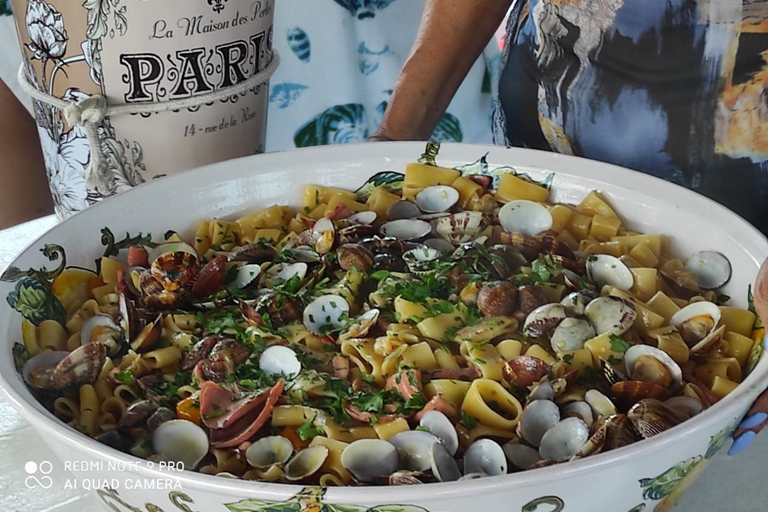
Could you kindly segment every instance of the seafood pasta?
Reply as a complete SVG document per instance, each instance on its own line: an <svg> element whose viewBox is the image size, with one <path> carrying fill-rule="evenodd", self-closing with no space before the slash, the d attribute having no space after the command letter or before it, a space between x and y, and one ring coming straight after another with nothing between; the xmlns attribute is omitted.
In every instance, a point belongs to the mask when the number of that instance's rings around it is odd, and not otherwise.
<svg viewBox="0 0 768 512"><path fill-rule="evenodd" d="M299 209L276 204L233 220L201 220L194 236L186 239L171 231L161 240L138 236L99 260L98 273L69 267L54 278L51 288L66 312L62 322L23 320L24 345L16 351L25 382L56 417L113 448L144 458L183 463L186 469L244 479L326 485L427 483L495 475L571 461L649 438L688 420L731 392L759 358L753 339L754 312L727 306L717 291L731 276L730 262L715 249L677 259L666 235L631 233L612 206L595 190L576 205L550 204L548 187L513 173L473 174L471 168L445 169L431 162L410 164L403 174L379 173L356 192L320 186L305 186Z"/></svg>

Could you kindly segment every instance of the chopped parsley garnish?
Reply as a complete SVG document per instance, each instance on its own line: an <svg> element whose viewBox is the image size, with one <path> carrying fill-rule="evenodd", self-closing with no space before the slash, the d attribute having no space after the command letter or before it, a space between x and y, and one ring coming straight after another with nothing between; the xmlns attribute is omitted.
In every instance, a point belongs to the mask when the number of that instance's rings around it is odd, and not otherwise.
<svg viewBox="0 0 768 512"><path fill-rule="evenodd" d="M573 354L563 354L562 356L562 360L567 363L570 363L573 359Z"/></svg>
<svg viewBox="0 0 768 512"><path fill-rule="evenodd" d="M317 416L316 414L311 418L306 420L306 422L296 429L297 434L302 441L306 441L315 437L321 435L325 434L325 429L321 426L315 426L314 422L315 422Z"/></svg>
<svg viewBox="0 0 768 512"><path fill-rule="evenodd" d="M612 334L609 337L612 351L622 353L627 351L631 346L624 340L620 337Z"/></svg>
<svg viewBox="0 0 768 512"><path fill-rule="evenodd" d="M418 431L430 432L430 431L429 427L419 425L414 429Z"/></svg>
<svg viewBox="0 0 768 512"><path fill-rule="evenodd" d="M465 411L461 410L461 419L459 423L466 428L470 430L474 428L478 425L478 421L475 417L469 416Z"/></svg>
<svg viewBox="0 0 768 512"><path fill-rule="evenodd" d="M114 378L119 382L124 385L133 385L133 376L131 372L127 370L124 371L118 372L114 374Z"/></svg>

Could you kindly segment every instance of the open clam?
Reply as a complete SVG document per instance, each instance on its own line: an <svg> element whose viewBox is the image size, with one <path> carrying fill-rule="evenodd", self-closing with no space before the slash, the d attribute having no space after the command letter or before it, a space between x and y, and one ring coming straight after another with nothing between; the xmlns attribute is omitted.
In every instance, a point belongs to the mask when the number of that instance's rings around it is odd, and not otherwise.
<svg viewBox="0 0 768 512"><path fill-rule="evenodd" d="M617 414L617 411L616 407L610 399L601 392L595 389L591 389L585 393L584 400L592 408L595 418L604 417L608 417Z"/></svg>
<svg viewBox="0 0 768 512"><path fill-rule="evenodd" d="M440 482L454 481L460 479L462 475L454 457L441 443L434 443L431 448L431 453L432 473Z"/></svg>
<svg viewBox="0 0 768 512"><path fill-rule="evenodd" d="M566 313L565 309L562 305L555 303L541 305L531 312L526 318L523 327L523 333L530 337L539 338L544 336L557 327L566 317Z"/></svg>
<svg viewBox="0 0 768 512"><path fill-rule="evenodd" d="M235 276L231 283L235 287L239 289L244 289L256 281L261 273L261 267L257 264L246 264L238 267L236 271Z"/></svg>
<svg viewBox="0 0 768 512"><path fill-rule="evenodd" d="M193 422L181 419L167 421L160 425L154 432L152 436L152 444L154 451L163 461L174 462L183 464L183 468L191 470L197 466L209 450L209 442L208 437L204 430Z"/></svg>
<svg viewBox="0 0 768 512"><path fill-rule="evenodd" d="M320 254L326 254L332 249L336 238L336 229L331 219L325 218L320 218L314 225L311 232L315 251Z"/></svg>
<svg viewBox="0 0 768 512"><path fill-rule="evenodd" d="M661 400L666 399L669 394L664 386L651 382L630 380L618 382L611 386L610 393L618 405L625 411L634 404L643 399L650 398Z"/></svg>
<svg viewBox="0 0 768 512"><path fill-rule="evenodd" d="M633 303L618 297L610 296L604 296L591 301L585 308L585 314L594 328L597 335L608 333L613 334L618 336L624 334L633 324L637 315Z"/></svg>
<svg viewBox="0 0 768 512"><path fill-rule="evenodd" d="M301 480L310 476L317 472L322 466L329 454L328 448L321 445L306 448L300 451L290 460L285 464L284 469L286 479L290 481L296 481Z"/></svg>
<svg viewBox="0 0 768 512"><path fill-rule="evenodd" d="M348 221L354 223L365 225L369 225L373 224L376 220L377 216L376 212L372 211L363 211L354 214L347 218Z"/></svg>
<svg viewBox="0 0 768 512"><path fill-rule="evenodd" d="M362 244L344 244L337 251L337 257L340 267L345 270L349 270L354 268L362 272L366 272L374 265L374 256L372 252Z"/></svg>
<svg viewBox="0 0 768 512"><path fill-rule="evenodd" d="M677 415L676 411L659 400L651 399L644 399L637 403L628 411L627 415L638 433L644 438L652 437L661 433L675 426L681 422L681 418Z"/></svg>
<svg viewBox="0 0 768 512"><path fill-rule="evenodd" d="M455 428L446 415L439 411L435 410L429 410L421 418L419 423L421 427L427 428L430 434L434 435L446 449L451 456L455 455L459 446L459 440Z"/></svg>
<svg viewBox="0 0 768 512"><path fill-rule="evenodd" d="M267 348L261 355L259 361L259 366L267 375L283 375L288 378L292 378L299 374L302 367L295 351L288 347L278 345L274 345Z"/></svg>
<svg viewBox="0 0 768 512"><path fill-rule="evenodd" d="M398 454L394 444L378 439L359 439L348 445L341 454L341 464L346 469L360 482L371 482L380 477L386 477L398 470Z"/></svg>
<svg viewBox="0 0 768 512"><path fill-rule="evenodd" d="M676 312L670 319L670 324L676 327L684 341L690 348L690 354L702 356L708 354L717 346L725 331L725 325L718 327L721 316L720 308L712 302L700 301L690 304Z"/></svg>
<svg viewBox="0 0 768 512"><path fill-rule="evenodd" d="M657 348L646 345L633 345L626 351L624 361L629 379L655 384L671 390L676 390L682 386L682 371L679 365L665 352Z"/></svg>
<svg viewBox="0 0 768 512"><path fill-rule="evenodd" d="M585 342L595 336L595 329L589 322L583 319L569 317L562 320L551 334L551 344L555 352L559 354L576 350L582 348Z"/></svg>
<svg viewBox="0 0 768 512"><path fill-rule="evenodd" d="M584 315L585 309L590 300L587 296L579 292L571 292L561 300L560 304L565 308L567 313L574 316L580 316Z"/></svg>
<svg viewBox="0 0 768 512"><path fill-rule="evenodd" d="M501 446L493 440L484 438L476 441L468 448L464 455L464 475L478 473L485 476L493 476L507 474L507 462L505 454Z"/></svg>
<svg viewBox="0 0 768 512"><path fill-rule="evenodd" d="M459 192L453 187L442 185L437 185L424 188L418 193L415 199L416 204L422 212L429 213L435 213L444 212L448 210L458 202L459 198Z"/></svg>
<svg viewBox="0 0 768 512"><path fill-rule="evenodd" d="M412 249L404 253L402 257L411 272L418 274L430 270L430 263L438 259L442 256L441 252L425 245Z"/></svg>
<svg viewBox="0 0 768 512"><path fill-rule="evenodd" d="M634 279L633 275L627 266L620 260L614 256L603 254L597 254L589 257L586 264L586 268L589 278L600 287L608 285L613 286L622 290L630 290L634 283Z"/></svg>
<svg viewBox="0 0 768 512"><path fill-rule="evenodd" d="M502 373L503 377L507 382L512 383L524 389L538 382L548 374L549 366L544 361L535 357L522 355L513 358L505 363L502 368Z"/></svg>
<svg viewBox="0 0 768 512"><path fill-rule="evenodd" d="M95 382L106 362L107 356L107 349L102 343L92 342L81 346L69 353L64 351L42 352L31 358L27 361L22 369L22 374L25 381L34 388L51 391L60 391L76 388L84 384L91 384Z"/></svg>
<svg viewBox="0 0 768 512"><path fill-rule="evenodd" d="M665 404L676 412L681 419L689 419L698 414L701 413L704 407L701 401L697 398L686 396L675 396L664 401Z"/></svg>
<svg viewBox="0 0 768 512"><path fill-rule="evenodd" d="M108 355L113 355L120 351L125 340L124 333L122 329L109 315L98 314L92 316L84 322L80 332L81 345L93 342L99 342L105 345ZM125 303L126 308L128 303Z"/></svg>
<svg viewBox="0 0 768 512"><path fill-rule="evenodd" d="M432 463L432 445L440 442L439 438L431 433L417 430L400 432L391 437L388 441L396 448L398 456L400 468L415 471L425 471L431 469Z"/></svg>
<svg viewBox="0 0 768 512"><path fill-rule="evenodd" d="M502 446L502 448L508 460L515 469L520 470L525 470L529 468L540 461L541 457L538 450L529 446L515 442L509 442Z"/></svg>
<svg viewBox="0 0 768 512"><path fill-rule="evenodd" d="M547 208L540 204L529 200L513 200L504 205L499 212L499 222L506 232L517 232L529 235L537 235L550 229L553 222L552 216Z"/></svg>
<svg viewBox="0 0 768 512"><path fill-rule="evenodd" d="M696 276L699 288L706 290L710 290L719 288L725 285L730 279L732 272L730 261L721 253L713 251L702 251L694 254L686 261L685 268Z"/></svg>
<svg viewBox="0 0 768 512"><path fill-rule="evenodd" d="M186 253L195 258L198 257L196 250L189 244L182 242L173 242L171 243L161 244L151 250L148 255L148 261L151 266L159 257L165 254L181 252Z"/></svg>
<svg viewBox="0 0 768 512"><path fill-rule="evenodd" d="M343 327L350 308L348 302L343 298L337 295L325 295L316 299L306 306L303 315L303 323L312 333L317 335L326 334L331 330L337 329Z"/></svg>

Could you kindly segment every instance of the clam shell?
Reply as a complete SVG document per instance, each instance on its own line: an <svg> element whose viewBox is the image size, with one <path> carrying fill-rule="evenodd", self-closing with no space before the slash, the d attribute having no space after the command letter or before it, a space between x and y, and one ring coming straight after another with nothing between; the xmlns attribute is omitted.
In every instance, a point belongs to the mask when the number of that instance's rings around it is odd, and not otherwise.
<svg viewBox="0 0 768 512"><path fill-rule="evenodd" d="M664 403L676 412L681 419L686 420L701 413L704 408L701 400L688 396L677 396L667 399Z"/></svg>
<svg viewBox="0 0 768 512"><path fill-rule="evenodd" d="M306 448L300 451L289 461L285 465L284 470L286 479L290 481L298 481L310 476L317 472L322 466L329 454L328 448L321 445Z"/></svg>
<svg viewBox="0 0 768 512"><path fill-rule="evenodd" d="M209 442L208 437L204 430L193 422L181 419L166 421L156 429L152 436L152 444L154 452L164 461L182 463L184 469L192 470L196 467L209 451Z"/></svg>
<svg viewBox="0 0 768 512"><path fill-rule="evenodd" d="M536 400L529 403L525 408L520 418L518 429L520 436L533 446L538 448L545 433L560 421L560 411L556 404L548 400Z"/></svg>
<svg viewBox="0 0 768 512"><path fill-rule="evenodd" d="M425 221L413 219L401 219L387 222L381 226L380 233L386 237L392 237L398 240L415 240L427 236L432 230L432 226Z"/></svg>
<svg viewBox="0 0 768 512"><path fill-rule="evenodd" d="M551 344L556 353L568 352L583 348L585 342L595 336L595 328L587 321L582 319L569 317L562 320L551 334Z"/></svg>
<svg viewBox="0 0 768 512"><path fill-rule="evenodd" d="M597 417L608 417L617 414L617 410L616 407L610 399L602 393L594 388L585 392L584 401L588 403Z"/></svg>
<svg viewBox="0 0 768 512"><path fill-rule="evenodd" d="M108 353L113 354L119 351L124 339L124 332L109 315L97 314L89 318L83 323L80 334L81 342L81 346L91 342L102 342L107 348ZM126 301L125 306L128 307Z"/></svg>
<svg viewBox="0 0 768 512"><path fill-rule="evenodd" d="M610 393L616 403L621 409L626 410L636 403L643 399L648 398L663 400L667 398L669 394L665 388L659 385L653 383L640 381L624 381L615 383L611 386Z"/></svg>
<svg viewBox="0 0 768 512"><path fill-rule="evenodd" d="M458 202L459 198L459 192L453 187L442 185L436 185L424 188L416 195L415 202L422 212L429 213L433 213L444 212L448 210Z"/></svg>
<svg viewBox="0 0 768 512"><path fill-rule="evenodd" d="M587 261L586 266L587 273L590 279L600 287L608 285L627 291L631 289L634 283L634 279L633 275L627 266L620 260L614 256L602 254L590 256Z"/></svg>
<svg viewBox="0 0 768 512"><path fill-rule="evenodd" d="M303 315L303 323L313 334L320 335L327 334L327 329L336 329L344 326L344 320L349 311L350 307L347 301L342 297L335 295L325 295L316 299L306 306Z"/></svg>
<svg viewBox="0 0 768 512"><path fill-rule="evenodd" d="M340 340L355 338L361 338L366 336L372 326L375 325L380 315L380 309L374 308L367 311L352 321L345 331L342 332L339 336Z"/></svg>
<svg viewBox="0 0 768 512"><path fill-rule="evenodd" d="M412 249L404 253L402 257L411 272L418 273L428 270L430 262L437 260L442 256L442 252L424 245L423 246Z"/></svg>
<svg viewBox="0 0 768 512"><path fill-rule="evenodd" d="M488 223L482 212L470 211L466 211L440 218L436 221L435 228L435 232L440 236L455 245L466 243L477 239Z"/></svg>
<svg viewBox="0 0 768 512"><path fill-rule="evenodd" d="M508 382L513 383L522 388L526 388L541 380L548 372L550 366L542 360L534 357L522 355L514 358L506 362L502 368L502 372L504 379Z"/></svg>
<svg viewBox="0 0 768 512"><path fill-rule="evenodd" d="M106 362L107 356L107 349L102 343L92 342L81 346L70 353L57 364L51 375L49 383L50 389L61 390L78 387L84 384L91 384L96 381Z"/></svg>
<svg viewBox="0 0 768 512"><path fill-rule="evenodd" d="M267 348L261 355L259 361L259 367L268 375L283 375L288 378L292 378L298 375L302 368L295 351L288 347L278 345L274 345Z"/></svg>
<svg viewBox="0 0 768 512"><path fill-rule="evenodd" d="M464 455L464 471L465 475L475 473L490 476L502 475L507 473L507 462L505 454L500 445L491 439L480 439L471 444Z"/></svg>
<svg viewBox="0 0 768 512"><path fill-rule="evenodd" d="M670 319L670 325L676 326L686 344L693 347L701 343L703 344L699 347L699 352L703 352L704 348L708 347L716 330L721 318L721 312L718 306L712 302L704 301L700 301L689 304L675 313Z"/></svg>
<svg viewBox="0 0 768 512"><path fill-rule="evenodd" d="M565 417L576 417L582 420L590 429L594 421L594 415L591 406L585 401L575 401L567 404L562 408L562 415Z"/></svg>
<svg viewBox="0 0 768 512"><path fill-rule="evenodd" d="M71 354L66 351L44 351L30 358L24 365L22 371L23 381L32 387L39 389L50 389L51 384L50 380L57 365Z"/></svg>
<svg viewBox="0 0 768 512"><path fill-rule="evenodd" d="M700 288L706 290L710 290L719 288L723 286L730 280L732 272L730 261L721 253L713 251L701 251L690 256L685 265L685 268L696 276Z"/></svg>
<svg viewBox="0 0 768 512"><path fill-rule="evenodd" d="M431 467L433 475L441 482L455 481L461 478L461 472L452 454L441 443L434 443L431 448Z"/></svg>
<svg viewBox="0 0 768 512"><path fill-rule="evenodd" d="M578 316L584 315L585 309L590 300L586 295L578 292L572 292L562 299L560 303L566 310L569 315Z"/></svg>
<svg viewBox="0 0 768 512"><path fill-rule="evenodd" d="M288 439L282 436L267 436L253 442L245 452L245 458L252 467L265 469L276 464L286 464L293 454L293 443Z"/></svg>
<svg viewBox="0 0 768 512"><path fill-rule="evenodd" d="M515 442L505 443L502 448L508 460L515 469L522 470L526 470L541 460L538 450L526 445L520 444Z"/></svg>
<svg viewBox="0 0 768 512"><path fill-rule="evenodd" d="M455 428L446 415L439 411L435 410L430 410L425 413L420 420L419 425L429 429L429 433L435 436L445 448L451 456L455 455L459 446L459 440Z"/></svg>
<svg viewBox="0 0 768 512"><path fill-rule="evenodd" d="M196 250L189 244L182 242L174 242L172 243L162 244L152 249L148 255L148 261L151 266L161 255L169 253L182 252L187 253L196 258L198 257Z"/></svg>
<svg viewBox="0 0 768 512"><path fill-rule="evenodd" d="M529 235L537 235L548 230L552 227L553 221L552 216L547 208L540 204L529 200L515 200L509 202L503 206L499 212L499 222L506 232L517 232Z"/></svg>
<svg viewBox="0 0 768 512"><path fill-rule="evenodd" d="M238 267L234 278L231 285L239 289L244 289L256 281L261 273L261 266L257 264L246 264Z"/></svg>
<svg viewBox="0 0 768 512"><path fill-rule="evenodd" d="M396 448L399 461L399 468L414 471L418 471L422 472L431 469L432 463L432 445L440 442L438 437L428 432L415 430L401 432L391 437L388 441Z"/></svg>
<svg viewBox="0 0 768 512"><path fill-rule="evenodd" d="M130 342L132 350L140 353L145 352L154 347L162 333L163 316L160 313L154 321L149 323L141 330L136 338Z"/></svg>
<svg viewBox="0 0 768 512"><path fill-rule="evenodd" d="M627 415L638 433L644 438L649 438L659 434L675 426L681 422L681 419L673 409L662 402L654 399L644 399L637 403L629 409Z"/></svg>
<svg viewBox="0 0 768 512"><path fill-rule="evenodd" d="M376 220L377 216L376 212L372 211L363 211L354 214L347 218L348 221L359 224L365 225L369 225L373 224Z"/></svg>
<svg viewBox="0 0 768 512"><path fill-rule="evenodd" d="M623 334L631 327L635 320L637 315L633 304L626 300L612 296L603 296L592 301L585 307L585 314L595 329L597 335L608 333L619 336Z"/></svg>
<svg viewBox="0 0 768 512"><path fill-rule="evenodd" d="M370 250L361 244L344 244L337 251L337 256L340 267L345 270L349 270L353 267L362 272L367 272L373 266L374 260L374 255Z"/></svg>
<svg viewBox="0 0 768 512"><path fill-rule="evenodd" d="M581 419L574 417L570 417L559 422L545 433L541 440L539 448L539 452L543 460L566 461L575 455L583 446L587 441L589 437L589 430L586 424Z"/></svg>
<svg viewBox="0 0 768 512"><path fill-rule="evenodd" d="M626 415L620 414L605 418L589 439L582 447L572 458L573 460L596 454L625 446L634 443L637 439L630 421Z"/></svg>
<svg viewBox="0 0 768 512"><path fill-rule="evenodd" d="M655 359L663 365L669 372L672 382L669 387L673 391L682 386L682 370L678 364L665 352L657 348L645 345L632 345L625 353L624 360L628 375L633 379L635 374L635 365L640 357L645 356L649 356Z"/></svg>
<svg viewBox="0 0 768 512"><path fill-rule="evenodd" d="M454 246L448 241L442 238L431 238L424 241L424 245L438 251L442 254L446 254L450 253L454 250Z"/></svg>
<svg viewBox="0 0 768 512"><path fill-rule="evenodd" d="M545 380L534 386L529 395L527 399L527 403L529 404L537 400L545 400L554 401L555 395L554 388L552 384L549 380Z"/></svg>
<svg viewBox="0 0 768 512"><path fill-rule="evenodd" d="M348 445L341 454L341 464L346 469L360 482L370 482L379 477L386 477L398 470L398 454L394 444L378 439L359 439Z"/></svg>
<svg viewBox="0 0 768 512"><path fill-rule="evenodd" d="M523 333L530 337L539 338L544 336L558 326L566 317L565 309L562 305L555 303L541 305L531 312L526 318L523 327Z"/></svg>
<svg viewBox="0 0 768 512"><path fill-rule="evenodd" d="M402 200L393 203L388 209L386 214L387 220L392 221L407 219L412 219L420 215L421 211L415 203L406 200Z"/></svg>

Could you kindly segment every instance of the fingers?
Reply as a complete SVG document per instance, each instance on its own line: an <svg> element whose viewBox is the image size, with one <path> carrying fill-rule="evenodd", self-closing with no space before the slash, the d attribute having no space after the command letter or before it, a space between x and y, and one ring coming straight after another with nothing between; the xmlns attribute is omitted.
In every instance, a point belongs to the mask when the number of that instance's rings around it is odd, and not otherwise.
<svg viewBox="0 0 768 512"><path fill-rule="evenodd" d="M765 390L753 404L744 418L733 433L734 442L728 452L729 455L735 455L741 452L747 448L757 434L768 425L768 390Z"/></svg>

